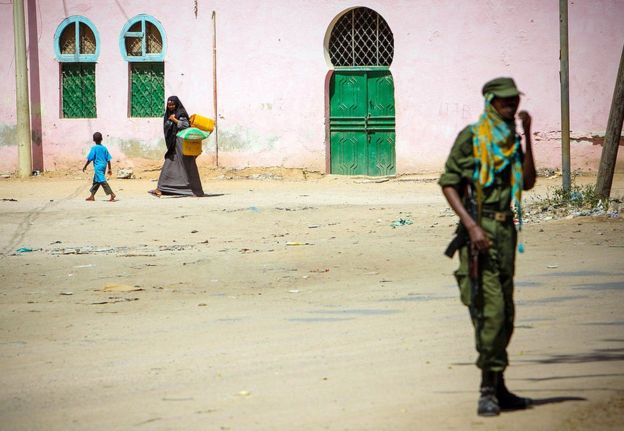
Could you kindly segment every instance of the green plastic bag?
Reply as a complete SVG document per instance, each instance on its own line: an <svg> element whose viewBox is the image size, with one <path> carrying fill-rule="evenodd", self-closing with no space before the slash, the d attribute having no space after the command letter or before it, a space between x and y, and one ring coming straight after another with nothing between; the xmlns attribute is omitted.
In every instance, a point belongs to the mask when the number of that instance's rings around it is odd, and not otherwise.
<svg viewBox="0 0 624 431"><path fill-rule="evenodd" d="M185 140L202 140L207 138L211 134L209 133L193 127L188 128L184 129L177 133L177 137L179 137Z"/></svg>

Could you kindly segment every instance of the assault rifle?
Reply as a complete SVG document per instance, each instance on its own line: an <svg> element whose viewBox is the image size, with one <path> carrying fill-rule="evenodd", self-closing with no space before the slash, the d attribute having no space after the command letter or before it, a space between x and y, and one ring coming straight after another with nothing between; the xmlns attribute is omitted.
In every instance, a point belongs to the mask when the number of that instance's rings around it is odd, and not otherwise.
<svg viewBox="0 0 624 431"><path fill-rule="evenodd" d="M460 223L455 236L444 252L450 259L460 247L467 246L469 254L469 272L471 301L470 310L472 317L481 322L482 308L480 304L482 299L481 284L481 272L480 267L479 252L476 248L472 246L469 235L465 227ZM478 208L474 191L469 183L465 183L465 187L464 200L466 208L472 218L480 225L480 220Z"/></svg>
<svg viewBox="0 0 624 431"><path fill-rule="evenodd" d="M470 309L473 316L479 323L481 320L483 309L481 305L482 296L481 287L481 275L479 254L479 250L471 244L470 240L468 238L469 264L469 274L471 285L471 304ZM480 214L479 213L475 193L470 184L466 183L466 197L467 209L471 217L481 226Z"/></svg>

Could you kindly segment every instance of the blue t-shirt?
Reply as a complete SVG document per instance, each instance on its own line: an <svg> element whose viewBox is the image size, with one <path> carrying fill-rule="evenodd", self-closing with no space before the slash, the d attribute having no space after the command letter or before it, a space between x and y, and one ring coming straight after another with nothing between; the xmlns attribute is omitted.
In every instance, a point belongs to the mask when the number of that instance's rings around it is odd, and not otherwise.
<svg viewBox="0 0 624 431"><path fill-rule="evenodd" d="M94 168L94 182L106 182L105 171L106 173L107 162L111 160L112 158L106 147L100 144L99 145L95 144L91 149L87 157L87 160L93 162Z"/></svg>

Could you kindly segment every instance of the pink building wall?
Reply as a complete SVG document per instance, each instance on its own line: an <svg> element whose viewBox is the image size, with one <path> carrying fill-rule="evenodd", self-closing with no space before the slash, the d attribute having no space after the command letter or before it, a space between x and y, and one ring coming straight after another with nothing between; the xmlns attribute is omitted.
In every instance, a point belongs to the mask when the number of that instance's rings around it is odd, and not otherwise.
<svg viewBox="0 0 624 431"><path fill-rule="evenodd" d="M126 21L143 12L161 21L166 34L165 93L178 95L190 111L213 117L212 54L212 10L217 13L217 31L220 164L227 166L281 166L325 170L325 78L329 69L324 46L332 21L351 7L367 6L381 14L393 31L395 53L391 69L395 83L397 172L440 171L458 130L476 120L482 109L481 85L495 76L513 76L525 95L521 106L534 116L535 158L539 167L560 167L559 30L558 2L535 0L521 2L406 0L350 1L239 1L180 0L174 4L165 0L88 1L68 0L61 2L26 0L33 126L42 130L40 137L35 133L34 160L48 170L80 163L89 146L92 132L101 131L117 162L130 167L138 157L161 158L163 153L161 118L128 118L128 67L119 50L119 36ZM600 140L591 137L604 135L624 36L624 0L577 0L569 4L572 154L572 169L597 169L601 151ZM59 66L53 54L53 36L62 19L72 15L83 15L94 23L100 35L100 54L96 70L97 119L59 119ZM6 59L0 66L0 170L9 172L18 166L13 132L16 123L12 4L0 4L0 53ZM199 163L213 164L214 137L210 137Z"/></svg>

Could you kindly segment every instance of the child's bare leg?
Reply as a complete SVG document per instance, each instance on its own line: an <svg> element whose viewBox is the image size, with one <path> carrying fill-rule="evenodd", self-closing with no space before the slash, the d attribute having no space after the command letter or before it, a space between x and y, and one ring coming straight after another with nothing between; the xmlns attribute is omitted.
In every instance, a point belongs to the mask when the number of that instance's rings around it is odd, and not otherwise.
<svg viewBox="0 0 624 431"><path fill-rule="evenodd" d="M109 201L115 201L116 196L113 192L110 186L107 182L103 182L102 185L104 189L106 194L110 196Z"/></svg>
<svg viewBox="0 0 624 431"><path fill-rule="evenodd" d="M88 201L94 201L95 199L95 195L99 188L99 184L94 181L92 186L89 191L90 191L90 196L84 200Z"/></svg>

